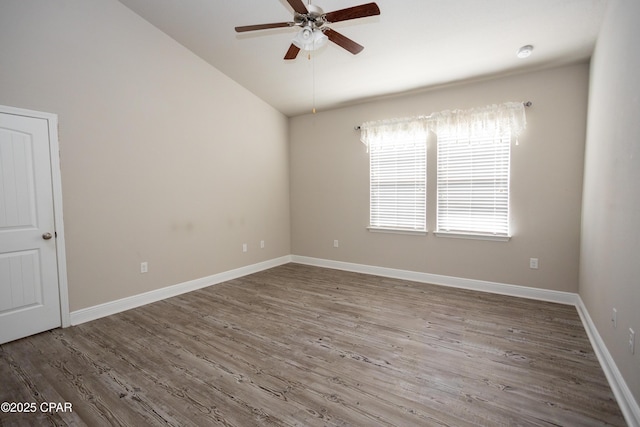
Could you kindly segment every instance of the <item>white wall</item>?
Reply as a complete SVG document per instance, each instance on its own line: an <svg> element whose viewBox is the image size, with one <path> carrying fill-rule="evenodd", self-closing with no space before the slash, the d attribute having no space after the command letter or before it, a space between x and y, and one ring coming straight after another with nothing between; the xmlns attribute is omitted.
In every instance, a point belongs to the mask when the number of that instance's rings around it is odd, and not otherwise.
<svg viewBox="0 0 640 427"><path fill-rule="evenodd" d="M579 292L599 332L637 402L640 402L640 80L640 50L637 45L640 40L640 3L636 0L616 0L610 2L592 61L584 183ZM629 327L636 332L635 354L631 354L628 348ZM618 312L616 329L612 328L611 315L614 306Z"/></svg>
<svg viewBox="0 0 640 427"><path fill-rule="evenodd" d="M581 196L588 85L588 64L584 63L548 70L449 87L417 94L389 98L350 107L296 117L290 120L292 238L292 251L296 255L501 283L577 293ZM528 128L512 151L511 205L513 238L508 242L469 240L436 237L431 233L425 236L367 232L369 213L369 172L368 155L353 126L371 120L419 115L449 109L479 107L495 103L529 100L534 104L527 110ZM431 146L428 161L428 229L435 229L435 151ZM539 270L530 270L529 257L539 257ZM333 248L333 239L339 240L339 248Z"/></svg>
<svg viewBox="0 0 640 427"><path fill-rule="evenodd" d="M0 2L0 104L58 114L70 306L72 311L290 254L287 118L165 35L115 0L22 0ZM149 262L149 273L140 275L140 261ZM259 249L259 240L266 240L266 249ZM242 253L242 243L249 244L249 252Z"/></svg>

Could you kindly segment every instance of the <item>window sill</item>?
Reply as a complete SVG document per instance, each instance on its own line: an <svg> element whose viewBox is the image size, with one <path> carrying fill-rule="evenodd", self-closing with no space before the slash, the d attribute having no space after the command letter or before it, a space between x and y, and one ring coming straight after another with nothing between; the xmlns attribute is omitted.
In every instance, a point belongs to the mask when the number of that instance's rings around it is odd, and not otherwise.
<svg viewBox="0 0 640 427"><path fill-rule="evenodd" d="M493 241L508 242L512 236L496 235L491 234L471 233L453 232L449 232L438 231L433 234L438 237L465 239L484 240Z"/></svg>
<svg viewBox="0 0 640 427"><path fill-rule="evenodd" d="M387 228L367 227L368 231L376 233L389 233L396 234L419 235L427 235L429 231L425 230L417 230L403 229Z"/></svg>

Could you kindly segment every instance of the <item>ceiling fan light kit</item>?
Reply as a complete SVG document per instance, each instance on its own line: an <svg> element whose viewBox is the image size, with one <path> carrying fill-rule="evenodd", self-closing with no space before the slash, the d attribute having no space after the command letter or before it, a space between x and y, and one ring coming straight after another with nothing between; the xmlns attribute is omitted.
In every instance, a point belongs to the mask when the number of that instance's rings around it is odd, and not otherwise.
<svg viewBox="0 0 640 427"><path fill-rule="evenodd" d="M338 32L324 25L327 24L371 16L380 15L380 10L376 3L370 3L325 13L320 7L310 4L305 6L302 0L286 0L294 11L294 18L292 22L285 22L244 26L235 27L236 32L243 32L286 27L298 26L302 28L295 37L284 58L286 60L291 60L296 58L300 50L310 51L319 49L330 41L340 46L354 55L362 51L364 47Z"/></svg>
<svg viewBox="0 0 640 427"><path fill-rule="evenodd" d="M311 51L319 49L326 45L329 39L320 29L313 29L308 26L303 28L302 28L294 38L292 42L297 48L307 51Z"/></svg>

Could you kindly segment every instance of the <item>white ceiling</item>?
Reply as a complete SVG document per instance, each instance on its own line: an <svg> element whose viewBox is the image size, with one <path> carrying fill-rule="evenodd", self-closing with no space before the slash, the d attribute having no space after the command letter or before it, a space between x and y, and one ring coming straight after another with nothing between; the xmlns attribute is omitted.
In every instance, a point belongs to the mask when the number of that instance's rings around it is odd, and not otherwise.
<svg viewBox="0 0 640 427"><path fill-rule="evenodd" d="M353 55L332 42L313 54L311 60L302 51L294 61L282 60L298 27L273 29L239 34L234 31L235 26L291 21L294 12L285 0L120 0L123 4L287 116L309 113L314 105L319 111L379 96L427 88L453 82L534 68L548 67L584 60L591 56L603 16L607 0L376 0L382 15L337 23L329 26L366 47L359 55ZM367 3L372 0L312 0L326 12ZM533 53L528 59L516 58L516 50L527 43L535 46Z"/></svg>

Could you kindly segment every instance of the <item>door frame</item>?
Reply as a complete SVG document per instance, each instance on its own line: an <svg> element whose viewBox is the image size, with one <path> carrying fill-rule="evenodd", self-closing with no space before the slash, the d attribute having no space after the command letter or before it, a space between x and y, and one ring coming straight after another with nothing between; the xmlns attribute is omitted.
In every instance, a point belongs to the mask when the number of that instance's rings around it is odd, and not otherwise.
<svg viewBox="0 0 640 427"><path fill-rule="evenodd" d="M49 141L49 150L51 170L54 222L56 237L55 241L57 264L58 291L60 303L61 326L66 327L71 326L70 319L68 286L67 277L65 240L62 199L62 187L58 133L58 118L57 114L43 112L1 105L0 106L0 113L3 113L47 120Z"/></svg>

